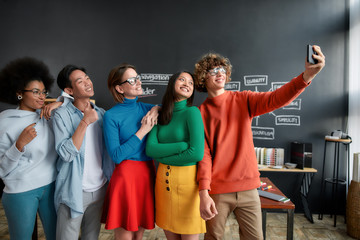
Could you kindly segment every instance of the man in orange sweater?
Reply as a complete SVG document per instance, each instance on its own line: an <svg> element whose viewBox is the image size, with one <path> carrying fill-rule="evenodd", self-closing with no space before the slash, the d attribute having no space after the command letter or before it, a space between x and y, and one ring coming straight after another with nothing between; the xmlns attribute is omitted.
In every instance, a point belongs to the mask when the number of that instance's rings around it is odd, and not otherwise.
<svg viewBox="0 0 360 240"><path fill-rule="evenodd" d="M305 71L280 88L272 92L257 92L247 91L237 92L225 91L224 86L230 79L232 67L229 60L217 54L207 54L195 64L195 86L198 91L208 93L208 97L199 107L203 118L205 133L205 153L203 159L198 165L198 177L200 196L200 210L202 218L206 220L207 232L204 239L221 239L223 235L227 217L234 211L239 227L240 239L263 239L261 216L261 205L257 189L260 185L260 174L258 170L252 135L251 122L254 117L273 111L288 104L298 97L325 65L325 58L319 46L312 46L317 55L312 56L319 62L315 64L305 63Z"/></svg>

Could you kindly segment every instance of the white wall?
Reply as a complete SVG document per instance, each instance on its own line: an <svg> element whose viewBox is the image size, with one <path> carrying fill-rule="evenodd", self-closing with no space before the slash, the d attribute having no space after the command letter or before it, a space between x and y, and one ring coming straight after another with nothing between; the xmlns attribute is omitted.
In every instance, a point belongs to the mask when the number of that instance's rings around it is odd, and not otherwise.
<svg viewBox="0 0 360 240"><path fill-rule="evenodd" d="M349 117L348 132L351 137L353 141L350 147L351 153L350 151L351 167L350 176L352 176L353 152L360 152L360 0L350 0L350 20L349 43Z"/></svg>

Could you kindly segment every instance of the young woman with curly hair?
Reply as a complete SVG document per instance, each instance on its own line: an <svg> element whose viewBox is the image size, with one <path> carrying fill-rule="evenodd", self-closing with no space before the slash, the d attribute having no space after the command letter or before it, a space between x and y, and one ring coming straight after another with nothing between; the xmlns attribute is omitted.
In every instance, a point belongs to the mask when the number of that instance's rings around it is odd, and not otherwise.
<svg viewBox="0 0 360 240"><path fill-rule="evenodd" d="M41 61L31 58L20 58L9 63L0 71L0 91L1 101L13 104L18 104L18 108L6 110L0 113L0 175L5 185L2 201L8 223L11 239L31 239L34 227L37 211L43 224L45 234L47 239L55 239L56 227L56 213L54 205L54 195L56 172L55 164L58 156L55 150L53 133L46 119L41 118L40 111L43 107L45 99L54 80L50 74L47 66Z"/></svg>

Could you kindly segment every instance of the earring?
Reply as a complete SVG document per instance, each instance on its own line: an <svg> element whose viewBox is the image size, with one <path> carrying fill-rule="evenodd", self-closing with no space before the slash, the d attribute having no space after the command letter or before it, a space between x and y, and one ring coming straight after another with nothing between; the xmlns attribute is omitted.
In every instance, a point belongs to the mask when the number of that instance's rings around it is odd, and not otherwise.
<svg viewBox="0 0 360 240"><path fill-rule="evenodd" d="M17 97L18 100L21 100L22 98L21 94L20 96L19 94Z"/></svg>

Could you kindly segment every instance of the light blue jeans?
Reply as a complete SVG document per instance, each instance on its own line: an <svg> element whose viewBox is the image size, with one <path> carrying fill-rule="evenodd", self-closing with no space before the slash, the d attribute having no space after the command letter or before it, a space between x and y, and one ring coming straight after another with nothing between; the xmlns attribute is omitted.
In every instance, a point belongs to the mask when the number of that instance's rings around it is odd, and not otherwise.
<svg viewBox="0 0 360 240"><path fill-rule="evenodd" d="M3 193L2 198L2 202L8 223L9 231L11 240L18 240L31 239L35 224L36 214L38 211L42 223L47 240L55 240L56 234L56 222L57 218L54 203L54 198L55 182L50 184L30 191L19 193Z"/></svg>

